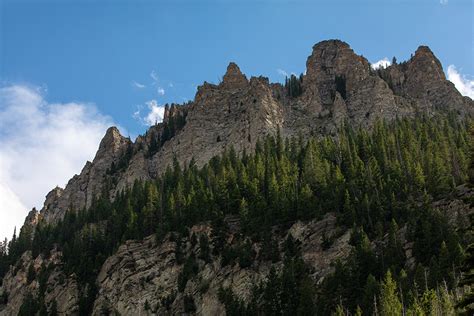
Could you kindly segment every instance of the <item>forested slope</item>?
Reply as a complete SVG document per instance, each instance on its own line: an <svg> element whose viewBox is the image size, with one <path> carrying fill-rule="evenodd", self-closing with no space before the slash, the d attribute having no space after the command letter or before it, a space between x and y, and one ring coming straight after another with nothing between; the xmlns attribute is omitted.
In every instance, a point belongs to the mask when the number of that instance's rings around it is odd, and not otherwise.
<svg viewBox="0 0 474 316"><path fill-rule="evenodd" d="M467 246L474 241L468 216L472 215L472 195L469 182L472 159L472 137L468 132L469 121L460 121L454 116L429 118L420 116L414 119L376 122L372 132L343 125L335 137L311 138L283 138L278 134L264 138L256 144L255 151L239 155L231 148L199 168L192 162L183 168L177 161L154 181L138 181L111 200L107 189L93 201L90 208L70 211L56 225L39 222L34 232L26 227L10 242L8 254L4 250L0 258L1 278L7 273L12 277L23 273L26 277L20 314L54 314L59 309L53 297L46 294L57 285L50 275L62 271L63 278L77 282L77 313L82 314L155 312L159 314L202 311L203 297L211 290L229 315L286 314L296 312L302 315L352 314L407 315L452 315L465 290L460 287ZM165 299L150 299L130 311L120 306L119 302L101 300L107 293L98 278L120 245L131 239L139 241L152 239L151 248L169 247L175 282L161 286L170 291ZM321 249L321 256L336 243L342 249L343 235L348 233L347 251L331 257L328 272L323 275L317 273L304 238L295 227L318 223L326 223L315 242ZM215 274L229 266L258 275L259 282L246 285L253 288L243 299L233 291L232 275L206 285L202 278L203 272L212 267ZM30 257L44 257L42 266L17 264L24 251L31 251ZM14 288L4 284L1 293L5 304ZM60 253L61 260L48 260L49 256ZM198 292L196 283L204 283ZM206 228L196 231L196 224Z"/></svg>

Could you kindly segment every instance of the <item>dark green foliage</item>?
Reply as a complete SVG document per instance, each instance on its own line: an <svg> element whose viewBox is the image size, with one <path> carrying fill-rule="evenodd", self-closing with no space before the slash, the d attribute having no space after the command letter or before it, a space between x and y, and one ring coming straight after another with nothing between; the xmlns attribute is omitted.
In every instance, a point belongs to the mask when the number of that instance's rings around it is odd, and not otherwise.
<svg viewBox="0 0 474 316"><path fill-rule="evenodd" d="M8 302L8 294L5 290L0 296L0 305L6 305Z"/></svg>
<svg viewBox="0 0 474 316"><path fill-rule="evenodd" d="M27 282L30 283L34 280L35 280L36 276L36 271L35 271L33 263L32 262L29 266L27 274Z"/></svg>
<svg viewBox="0 0 474 316"><path fill-rule="evenodd" d="M47 316L49 315L47 309L47 308L43 301L42 303L40 303L39 316Z"/></svg>
<svg viewBox="0 0 474 316"><path fill-rule="evenodd" d="M177 293L173 291L173 292L168 295L161 300L161 305L165 307L168 311L169 309L175 300L177 295Z"/></svg>
<svg viewBox="0 0 474 316"><path fill-rule="evenodd" d="M166 122L163 123L163 132L160 139L160 148L167 141L176 135L177 132L181 130L184 126L185 125L187 112L185 111L178 111L175 115L171 115Z"/></svg>
<svg viewBox="0 0 474 316"><path fill-rule="evenodd" d="M116 174L116 173L124 170L128 166L130 161L133 156L134 152L132 144L128 144L126 149L125 151L119 159L117 163L113 162L109 168L106 172L107 175L112 175Z"/></svg>
<svg viewBox="0 0 474 316"><path fill-rule="evenodd" d="M300 315L314 315L316 311L316 294L314 282L310 279L308 268L299 255L299 250L296 249L294 257L285 259L283 269L279 274L272 266L267 279L254 289L249 304L246 304L234 295L230 289L221 288L219 292L219 299L225 306L227 315L254 315L258 314L269 315L289 315L296 312Z"/></svg>
<svg viewBox="0 0 474 316"><path fill-rule="evenodd" d="M274 263L280 261L280 255L279 248L277 242L273 237L269 231L265 232L263 238L261 251L260 255L260 259L265 261L268 260L273 262Z"/></svg>
<svg viewBox="0 0 474 316"><path fill-rule="evenodd" d="M182 241L181 236L177 236L177 238L173 233L171 236L172 241L175 241L175 256L177 264L182 264L184 261L184 255L182 251Z"/></svg>
<svg viewBox="0 0 474 316"><path fill-rule="evenodd" d="M229 299L228 292L221 295L240 315L259 302L270 312L275 305L284 310L313 311L314 300L299 301L301 297L315 297L307 269L301 262L298 242L290 235L282 246L282 259L271 229L285 230L297 220L319 219L329 212L335 214L339 232L353 229L351 254L344 263L335 263L335 274L327 278L318 290L318 314L329 314L340 304L352 312L359 306L365 311L372 309L373 297L379 295L379 285L389 268L395 281L404 284L403 298L407 301L445 282L450 289L455 285L464 256L463 248L468 241L463 232L454 230L444 214L432 208L432 201L449 196L455 186L466 182L468 173L469 142L466 124L451 119L419 117L375 124L372 132L343 126L336 138L326 137L305 142L300 138L282 140L279 134L259 141L253 154L239 157L233 149L229 149L199 170L193 163L183 167L176 161L156 180L144 182L138 181L118 194L113 202L105 195L97 198L88 210L68 211L63 220L54 227L39 223L32 239L27 227L10 241L8 252L0 248L0 278L11 264L15 264L25 250L32 250L34 256L41 254L47 257L54 246L62 252L66 276L75 273L81 289L80 306L81 313L89 314L96 295L95 279L104 261L126 239L141 239L155 232L160 241L171 231L176 245L177 264L184 264L177 288L182 291L199 270L194 255L185 258L185 241L189 236L188 227L200 222L211 222L212 230L209 240L199 237L199 259L221 258L222 265L237 264L245 268L251 268L255 260L284 261L284 269L273 274L266 284L259 287L261 297L244 308L239 300ZM413 253L420 268L413 271L404 271L406 257L397 231L406 229L406 238L413 243ZM231 229L225 224L228 218L239 218L240 233L231 245L227 243ZM256 259L251 240L260 243L262 249ZM43 267L36 277L40 282L41 293L44 289ZM276 300L268 290L273 286L280 295ZM323 241L326 248L332 246L328 233ZM416 294L415 282L420 290ZM29 309L33 305L25 300ZM167 134L173 131L170 124Z"/></svg>
<svg viewBox="0 0 474 316"><path fill-rule="evenodd" d="M157 124L158 128L154 128L147 133L150 133L146 136L150 138L147 152L145 157L150 157L154 155L164 144L178 133L184 126L186 122L187 110L181 109L176 111L174 115L171 115L167 117L166 121L158 125Z"/></svg>
<svg viewBox="0 0 474 316"><path fill-rule="evenodd" d="M217 255L221 254L224 248L226 236L227 234L227 226L225 222L223 220L222 216L217 215L213 220L212 223L212 232L211 236L213 241L213 255Z"/></svg>
<svg viewBox="0 0 474 316"><path fill-rule="evenodd" d="M341 76L336 76L335 79L336 91L340 93L341 97L345 100L347 98L346 91L346 81L345 77Z"/></svg>
<svg viewBox="0 0 474 316"><path fill-rule="evenodd" d="M470 137L469 148L470 152L469 156L474 158L474 123L470 123L472 124L469 127L469 133ZM468 175L468 182L470 186L474 186L474 159L470 159L468 169L467 171Z"/></svg>
<svg viewBox="0 0 474 316"><path fill-rule="evenodd" d="M251 266L255 258L255 252L252 248L252 243L248 240L240 241L236 243L236 244L232 246L228 245L225 246L222 252L222 257L221 264L222 266L231 265L238 263L241 268L247 268Z"/></svg>
<svg viewBox="0 0 474 316"><path fill-rule="evenodd" d="M52 316L56 316L58 315L57 306L57 302L58 301L54 300L51 305L50 311L49 315Z"/></svg>
<svg viewBox="0 0 474 316"><path fill-rule="evenodd" d="M196 307L195 305L194 298L190 295L185 295L183 299L184 307L184 311L187 313L192 313L196 311Z"/></svg>
<svg viewBox="0 0 474 316"><path fill-rule="evenodd" d="M88 284L87 284L85 289L81 292L81 294L79 298L79 314L82 315L90 315L92 312L92 310L95 299L97 293L97 289L95 283L90 283Z"/></svg>
<svg viewBox="0 0 474 316"><path fill-rule="evenodd" d="M245 241L241 247L240 246L238 257L239 255L239 264L241 268L246 268L250 267L253 262L255 257L255 253L253 249L252 250L252 245L250 241L248 240L246 241Z"/></svg>
<svg viewBox="0 0 474 316"><path fill-rule="evenodd" d="M222 288L222 286L219 290L218 295L219 300L225 305L226 314L230 316L237 316L252 315L247 311L247 307L243 301L236 297L230 288Z"/></svg>
<svg viewBox="0 0 474 316"><path fill-rule="evenodd" d="M470 315L474 314L474 241L467 248L465 257L461 267L461 271L463 275L458 285L464 288L464 292L462 297L457 307L460 314L465 315ZM471 224L470 233L473 234L474 232L474 214L471 214L470 218Z"/></svg>
<svg viewBox="0 0 474 316"><path fill-rule="evenodd" d="M293 97L291 98L297 97L302 94L302 87L303 75L301 74L299 78L292 74L289 78L285 78L285 88L287 92L288 96Z"/></svg>
<svg viewBox="0 0 474 316"><path fill-rule="evenodd" d="M25 297L18 314L20 316L29 316L34 315L38 312L40 307L38 301L33 296L30 292L25 296Z"/></svg>
<svg viewBox="0 0 474 316"><path fill-rule="evenodd" d="M150 305L147 299L144 304L144 307L145 311L150 311L151 309Z"/></svg>
<svg viewBox="0 0 474 316"><path fill-rule="evenodd" d="M193 254L191 254L186 261L184 265L182 270L178 276L178 290L179 292L183 292L185 288L187 283L192 277L198 273L199 269L199 267Z"/></svg>
<svg viewBox="0 0 474 316"><path fill-rule="evenodd" d="M210 254L209 241L207 235L201 235L199 239L199 245L200 251L199 258L205 261L205 262L209 262L210 260Z"/></svg>

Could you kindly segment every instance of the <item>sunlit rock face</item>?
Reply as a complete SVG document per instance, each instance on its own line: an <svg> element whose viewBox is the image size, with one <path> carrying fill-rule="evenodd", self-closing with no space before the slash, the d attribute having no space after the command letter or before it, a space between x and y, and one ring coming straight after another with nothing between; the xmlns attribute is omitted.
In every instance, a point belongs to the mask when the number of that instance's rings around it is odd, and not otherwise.
<svg viewBox="0 0 474 316"><path fill-rule="evenodd" d="M57 187L47 194L44 205L40 212L32 209L25 222L24 228L34 231L39 222L55 225L69 211L76 212L90 207L96 197L105 194L112 199L123 189L132 185L137 179L148 180L157 178L175 160L184 166L192 161L199 167L225 150L232 148L238 153L253 151L259 139L279 133L283 137L334 135L342 122L370 129L378 119L391 120L402 117L410 117L420 113L427 115L454 113L460 117L472 115L474 110L473 101L459 93L451 82L447 81L439 61L428 47L420 46L408 61L393 64L385 69L373 70L367 60L353 51L348 44L339 40L328 40L316 44L307 60L305 73L298 81L302 91L297 95L290 95L284 85L269 82L265 77L246 77L234 62L229 64L221 82L217 84L204 83L198 87L195 99L187 104L166 106L163 122L150 127L147 132L133 141L123 137L115 126L108 129L92 162L87 162L79 175L74 175L64 189ZM176 263L174 242L168 238L159 243L151 236L142 241L126 241L115 254L106 260L97 279L99 291L94 307L94 314L99 315L103 307L108 306L124 315L143 315L146 301L158 315L165 312L159 303L168 295L172 295L181 266ZM8 272L0 289L9 293L8 304L0 308L0 315L16 314L28 290L39 286L26 280L30 263L37 269L44 263L53 263L54 270L47 282L49 291L44 299L49 303L56 299L59 312L68 315L78 314L78 290L74 275L65 275L61 268L61 253L55 251L47 258L33 258L30 252L23 254L21 263ZM224 308L217 300L217 292L220 285L230 286L237 295L245 299L253 285L266 277L270 266L263 264L247 269L232 267L221 268L217 261L200 262L199 280L209 281L208 291L200 293L200 284L189 282L184 290L168 308L173 315L182 312L184 294L194 295L198 314L207 315L223 314ZM319 282L331 271L330 262L348 255L350 247L348 243L350 232L341 232L330 248L323 250L321 246L321 230L335 226L335 218L330 214L320 221L294 224L280 239L280 244L289 233L302 242L303 259L314 268L314 278ZM210 226L202 225L191 228L197 234L209 234ZM459 199L456 210L460 215L468 207ZM185 251L199 253L199 249L186 241ZM254 249L258 254L259 244L253 244ZM440 201L439 208L448 207ZM411 251L407 244L407 254Z"/></svg>

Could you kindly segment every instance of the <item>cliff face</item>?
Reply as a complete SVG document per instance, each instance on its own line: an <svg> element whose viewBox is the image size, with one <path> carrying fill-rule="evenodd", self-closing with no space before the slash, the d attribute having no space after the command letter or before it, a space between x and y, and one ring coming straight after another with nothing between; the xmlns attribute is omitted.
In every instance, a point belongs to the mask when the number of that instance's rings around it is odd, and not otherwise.
<svg viewBox="0 0 474 316"><path fill-rule="evenodd" d="M70 180L65 189L55 188L47 196L41 213L46 222L54 222L63 217L66 210L70 208L77 210L89 206L94 197L103 193L103 183L113 162L116 166L130 150L125 166L116 172L117 184L109 193L113 196L120 190L132 184L137 179L152 179L169 167L175 156L181 164L187 164L194 158L197 165L202 166L212 157L232 146L239 152L252 150L258 140L268 134L276 134L279 130L283 137L303 135L333 134L343 121L368 128L380 118L390 120L400 117L412 116L416 113L434 114L451 111L463 116L473 114L474 102L458 92L452 83L446 80L441 64L428 47L420 46L410 60L379 71L373 71L365 58L355 53L347 43L337 40L328 40L316 44L306 63L306 74L302 79L302 94L296 97L289 97L282 85L269 83L267 78L259 77L246 78L235 63L230 63L221 83L217 85L205 83L199 87L193 102L183 106L174 106L165 113L165 122L152 127L145 136L139 137L134 144L122 136L116 128L110 128L104 137L94 160L86 164L81 173ZM170 139L165 142L152 156L148 155L152 139L163 135L163 125L183 109L187 112L184 126Z"/></svg>
<svg viewBox="0 0 474 316"><path fill-rule="evenodd" d="M300 82L302 93L291 97L281 84L272 84L264 77L246 78L235 63L230 63L221 83L217 85L205 83L199 87L194 100L186 105L166 107L164 122L152 127L134 142L122 136L114 126L108 129L92 162L87 162L80 174L73 177L64 189L56 188L47 194L45 203L40 212L33 210L25 223L34 228L39 220L54 224L69 210L78 210L89 207L96 196L108 193L112 199L121 190L138 179L154 179L176 159L180 164L188 164L193 158L197 166L202 166L211 158L232 146L239 153L253 150L258 140L266 135L280 133L284 137L334 134L338 125L344 122L370 128L376 120L412 116L420 112L429 115L452 112L462 117L474 114L474 103L471 99L461 96L452 83L446 80L441 64L428 47L420 46L410 60L378 71L372 70L368 61L354 52L347 43L335 39L316 43L306 63L306 73ZM126 242L117 253L106 261L98 277L99 293L93 312L98 315L102 306L111 305L124 315L134 315L143 309L145 299L159 312L162 297L153 292L146 284L160 284L163 288L160 295L171 292L181 268L175 263L173 242L168 240L158 245L151 237L143 241ZM250 285L263 278L268 272L265 266L244 270L233 267L218 271L215 264L201 262L200 279L210 282L208 292L198 294L199 284L188 284L184 293L197 295L202 314L220 313L223 309L217 302L217 290L221 284L231 285L238 294L245 297ZM317 270L315 278L322 278L327 272L331 261L347 254L348 234L343 234L329 250L321 251L320 240L322 223L332 223L333 218L326 218L322 222L293 226L291 234L303 241L305 260ZM31 261L38 267L42 260L55 260L53 254L49 259L31 258L31 254L25 253L22 264L11 269L5 278L2 288L14 298L0 314L13 314L20 306L26 288L37 286L26 282L26 272ZM58 300L58 310L70 315L78 303L73 277L61 275L59 267L47 282L52 291L67 290L67 300ZM174 312L181 311L182 297L169 308ZM193 227L196 234L209 234L209 227ZM192 246L186 240L186 251L190 252Z"/></svg>
<svg viewBox="0 0 474 316"><path fill-rule="evenodd" d="M183 265L176 262L176 242L167 238L163 243L157 244L152 236L142 241L130 241L121 246L115 255L108 258L104 264L97 280L99 287L99 296L94 305L94 315L99 315L103 306L111 307L123 315L136 315L142 313L146 314L145 301L150 305L150 312L160 315L169 314L175 315L183 312L183 301L185 296L189 295L193 297L197 308L196 313L202 315L222 315L226 313L224 307L218 298L219 287L229 287L241 298L248 302L254 284L259 284L268 274L272 263L268 261L258 262L249 267L243 268L236 264L229 265L222 267L217 259L212 256L210 262L199 259L201 251L198 244L193 244L190 237L194 235L199 241L201 235L211 238L211 231L209 226L205 225L193 226L189 236L183 237L183 255L197 254L199 271L194 279L187 282L182 292L176 292L176 286L180 273L183 269ZM343 258L349 254L349 232L343 232L338 235L332 246L328 249L324 250L322 246L322 233L335 228L335 216L329 215L321 221L304 224L299 222L292 226L288 232L304 243L303 255L315 270L315 279L321 279L331 271L330 263L337 258ZM261 246L258 242L252 245L258 259ZM281 249L287 235L283 234L278 241ZM228 238L236 240L238 231L234 231ZM176 297L168 307L166 301L168 297Z"/></svg>
<svg viewBox="0 0 474 316"><path fill-rule="evenodd" d="M261 242L251 242L251 247L255 254L255 259L249 267L242 267L237 263L223 266L220 256L211 255L209 260L201 259L202 250L198 241L202 235L208 238L212 253L213 237L209 223L192 226L187 235L183 236L169 234L159 243L153 235L141 240L130 240L121 245L114 255L110 256L103 264L96 280L98 291L92 315L104 315L105 311L122 315L176 315L185 312L185 296L193 297L197 315L225 315L225 309L218 297L220 287L231 289L236 296L248 303L254 286L265 280L272 266L278 270L282 269L282 261L275 264L262 258L261 250L263 246ZM30 264L37 273L46 267L50 271L45 282L45 304L50 307L56 300L58 313L62 315L78 315L79 295L79 288L74 274L66 275L62 269L61 252L53 250L46 259L43 255L33 258L30 251L26 252L15 266L11 267L4 279L0 292L8 292L8 304L0 310L0 315L16 315L28 292L39 290L40 282L28 279ZM337 260L344 260L350 253L352 248L350 244L351 230L342 231L338 228L334 214L328 213L320 220L314 220L306 223L296 222L288 229L282 232L274 231L273 236L280 251L279 256L284 257L284 243L290 234L301 247L302 258L310 267L312 279L319 283L328 275L334 271L333 263ZM442 214L448 214L452 225L468 222L467 218L474 210L468 201L474 197L474 190L463 186L457 188L454 197L433 202L433 206ZM197 271L193 278L186 282L181 292L177 290L179 275L185 268L184 260L178 261L178 237L180 244L180 257L196 256ZM415 262L413 255L413 244L407 241L406 234L407 228L402 226L397 233L402 243L406 258L406 269L413 269ZM238 218L228 218L227 222L230 229L227 239L230 247L241 242ZM331 240L330 246L324 245L325 240ZM388 238L387 234L381 243L386 243ZM374 242L372 246L375 250L377 246Z"/></svg>
<svg viewBox="0 0 474 316"><path fill-rule="evenodd" d="M65 190L57 187L47 194L43 209L41 211L41 215L46 222L50 223L54 223L63 218L66 211L69 209L79 210L90 206L94 198L102 193L104 182L104 178L107 172L111 167L112 164L118 164L121 157L125 155L128 146L131 146L131 141L121 135L116 127L110 127L107 131L100 144L93 162L87 162L82 170L80 175L76 175L67 183Z"/></svg>

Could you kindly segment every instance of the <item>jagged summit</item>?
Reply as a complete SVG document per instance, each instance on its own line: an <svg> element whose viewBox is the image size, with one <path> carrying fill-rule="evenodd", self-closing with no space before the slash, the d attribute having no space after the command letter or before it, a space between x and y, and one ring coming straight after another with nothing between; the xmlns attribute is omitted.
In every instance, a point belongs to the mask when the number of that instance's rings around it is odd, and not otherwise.
<svg viewBox="0 0 474 316"><path fill-rule="evenodd" d="M417 72L425 76L425 81L440 80L445 80L446 78L441 63L428 46L419 46L412 58L408 61L409 67L409 71L413 72Z"/></svg>
<svg viewBox="0 0 474 316"><path fill-rule="evenodd" d="M415 52L415 56L425 55L429 55L432 57L430 58L435 58L434 54L430 48L429 46L425 45L420 45Z"/></svg>
<svg viewBox="0 0 474 316"><path fill-rule="evenodd" d="M249 81L235 62L230 62L220 84L216 85L205 82L199 87L194 100L186 105L166 105L164 122L154 126L134 143L122 136L116 127L109 128L101 142L94 160L87 163L80 174L73 177L64 190L53 190L48 196L41 212L46 220L53 222L61 218L71 206L76 210L89 206L95 196L102 193L105 182L112 170L117 186L112 189L111 197L137 179L152 179L158 176L176 157L180 163L185 164L194 159L199 167L231 145L239 152L253 150L258 139L278 131L285 137L333 134L342 121L368 127L381 118L389 120L422 112L432 115L440 111L456 111L461 116L473 114L473 100L462 97L452 84L446 79L439 61L427 46L420 46L410 60L373 72L367 59L355 53L346 42L332 39L320 42L314 45L306 64L306 73L302 78L300 95L288 95L287 89L280 84L270 84L267 78L253 76Z"/></svg>
<svg viewBox="0 0 474 316"><path fill-rule="evenodd" d="M99 147L99 151L102 150L106 151L104 150L112 149L115 147L119 146L120 143L125 139L121 134L117 127L113 126L108 128L103 138L100 143Z"/></svg>
<svg viewBox="0 0 474 316"><path fill-rule="evenodd" d="M336 85L336 79L344 83L346 92L352 91L365 79L370 75L370 64L365 58L354 53L348 44L339 40L327 40L319 43L313 46L312 54L308 57L306 65L307 68L304 83L305 88L319 92L322 104L332 104L334 100Z"/></svg>
<svg viewBox="0 0 474 316"><path fill-rule="evenodd" d="M237 64L233 62L230 62L228 66L225 74L224 74L222 82L220 84L221 87L236 89L241 88L247 85L248 81L246 77L241 71Z"/></svg>
<svg viewBox="0 0 474 316"><path fill-rule="evenodd" d="M441 64L429 47L420 46L410 60L376 70L371 69L368 60L358 54L345 42L338 40L328 40L315 44L306 64L306 74L285 84L271 83L264 77L247 78L235 63L230 62L220 84L205 83L199 86L194 100L182 105L166 105L163 122L154 125L134 142L122 136L116 127L111 127L106 131L93 162L86 162L80 174L72 177L64 189L57 187L47 194L44 205L39 213L34 209L30 212L23 227L38 232L38 228L56 224L69 212L89 209L94 200L101 195L112 200L125 188L132 187L137 180L155 180L174 162L187 166L192 160L196 167L202 167L213 157L232 147L236 153L253 152L260 138L278 133L284 138L335 135L341 122L369 129L380 119L389 120L404 117L412 117L420 113L428 116L453 114L462 117L474 115L474 103L470 98L461 96L452 83L446 80ZM175 249L177 240L158 246L152 237L141 241L126 241L104 264L95 282L99 288L94 309L97 315L111 302L127 314L135 314L143 306L147 306L147 297L156 302L161 295L168 295L159 302L168 301L173 292L163 293L161 285L170 290L179 279ZM50 302L55 298L62 313L74 315L81 300L75 274L65 275L61 269L61 253L55 249L47 259L25 252L17 266L11 269L0 289L9 293L8 302L4 310L16 315L28 291L36 282L27 283L27 271L50 261L54 270L48 282L55 286L46 292L45 301ZM297 223L290 229L305 242L308 256L321 272L328 273L331 261L350 251L350 232L339 235L329 249L319 249L321 237L326 234L328 227L336 227L336 217L327 215L322 221L308 224ZM257 284L249 278L248 270L214 269L220 265L212 265L205 273L207 279L215 283L206 286L212 290L201 292L201 285L189 293L206 299L200 302L203 310L210 314L224 314L223 310L214 309L218 287L226 280L243 284ZM80 234L101 234L102 223L94 223L80 230ZM194 227L194 233L211 236L209 228L199 225ZM182 245L183 251L195 254L190 242ZM127 226L136 224L132 215ZM196 250L202 251L200 240ZM280 239L279 244L284 244L286 239ZM142 211L150 210L147 205Z"/></svg>

